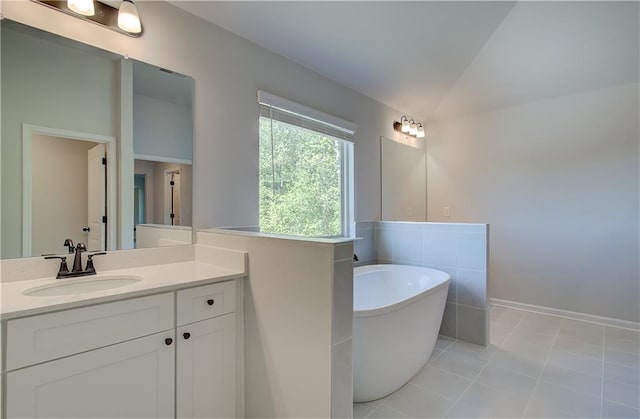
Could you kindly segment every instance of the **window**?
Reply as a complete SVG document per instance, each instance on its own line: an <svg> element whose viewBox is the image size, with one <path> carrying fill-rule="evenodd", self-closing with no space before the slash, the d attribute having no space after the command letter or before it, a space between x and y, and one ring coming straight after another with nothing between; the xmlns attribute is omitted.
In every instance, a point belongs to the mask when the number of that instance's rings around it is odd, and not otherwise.
<svg viewBox="0 0 640 419"><path fill-rule="evenodd" d="M260 154L259 161L259 204L260 232L315 237L350 236L353 222L353 145L351 141L355 126L347 122L260 91L261 113L259 123Z"/></svg>

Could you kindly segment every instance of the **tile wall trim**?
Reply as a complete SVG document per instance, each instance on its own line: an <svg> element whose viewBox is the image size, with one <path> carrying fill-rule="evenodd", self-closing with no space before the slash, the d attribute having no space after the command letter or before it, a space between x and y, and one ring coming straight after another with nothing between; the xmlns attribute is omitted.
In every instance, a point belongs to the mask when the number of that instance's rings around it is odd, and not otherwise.
<svg viewBox="0 0 640 419"><path fill-rule="evenodd" d="M494 298L488 298L491 305L499 306L536 313L545 314L568 319L583 321L596 324L619 328L627 329L635 331L640 331L640 323L607 317L584 313L565 310L542 306L535 305L513 301Z"/></svg>

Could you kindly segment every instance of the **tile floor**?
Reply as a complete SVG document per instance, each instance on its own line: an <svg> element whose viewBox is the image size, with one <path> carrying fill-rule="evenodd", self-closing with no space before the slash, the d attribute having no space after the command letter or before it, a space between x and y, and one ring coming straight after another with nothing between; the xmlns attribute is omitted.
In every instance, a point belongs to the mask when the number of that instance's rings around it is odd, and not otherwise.
<svg viewBox="0 0 640 419"><path fill-rule="evenodd" d="M367 403L354 403L354 418L428 418L432 417L467 418L640 418L640 344L638 332L494 306L490 308L491 344L487 348L440 337L426 366L405 386L383 399Z"/></svg>

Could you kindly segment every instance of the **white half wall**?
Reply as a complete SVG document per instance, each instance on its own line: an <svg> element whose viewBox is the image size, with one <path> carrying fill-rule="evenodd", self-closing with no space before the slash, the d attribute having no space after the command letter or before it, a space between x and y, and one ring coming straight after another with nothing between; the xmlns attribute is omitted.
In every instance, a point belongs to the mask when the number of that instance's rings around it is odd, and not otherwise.
<svg viewBox="0 0 640 419"><path fill-rule="evenodd" d="M245 417L250 418L304 418L331 418L332 406L332 320L334 264L334 248L332 244L266 237L250 233L225 232L221 233L197 232L198 245L221 247L249 252L248 277L245 288Z"/></svg>
<svg viewBox="0 0 640 419"><path fill-rule="evenodd" d="M435 222L485 222L491 224L491 253L489 295L495 298L637 322L640 318L639 237L639 127L638 83L634 83L438 121L430 124L427 151L428 218ZM442 216L445 205L451 208L451 217Z"/></svg>

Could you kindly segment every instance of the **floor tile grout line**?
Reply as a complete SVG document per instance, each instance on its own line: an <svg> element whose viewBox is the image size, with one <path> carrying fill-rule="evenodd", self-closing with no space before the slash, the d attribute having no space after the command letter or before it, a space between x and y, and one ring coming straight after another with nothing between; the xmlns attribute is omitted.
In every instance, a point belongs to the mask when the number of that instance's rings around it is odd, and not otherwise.
<svg viewBox="0 0 640 419"><path fill-rule="evenodd" d="M533 399L547 364L556 341L559 335L562 328L562 321L557 330L550 348L544 361L540 373L539 373L533 388L530 396L525 406L524 412L522 413L521 417L525 416L528 410Z"/></svg>
<svg viewBox="0 0 640 419"><path fill-rule="evenodd" d="M366 415L364 419L369 419L372 414L386 404L386 400L385 400L382 402L377 406L368 414ZM402 412L390 406L386 405L386 408L393 410L395 412L404 416L408 416Z"/></svg>
<svg viewBox="0 0 640 419"><path fill-rule="evenodd" d="M443 349L440 352L434 359L432 362L428 360L423 368L424 368L431 364L439 358L453 346L459 339L452 339L448 345ZM386 398L368 414L366 415L364 419L368 419L370 415L377 410L383 405L386 405L389 397L392 393L384 397ZM386 407L404 415L404 413L399 411L391 406L387 405ZM414 377L413 376L409 382L404 385L410 384ZM424 390L424 388L415 384L414 385ZM450 339L450 337L446 337ZM435 350L435 345L434 348ZM438 367L433 367L436 368Z"/></svg>
<svg viewBox="0 0 640 419"><path fill-rule="evenodd" d="M522 322L526 316L526 313L525 316L521 317L511 330L507 335L503 341L502 344L503 346L513 334L517 328Z"/></svg>
<svg viewBox="0 0 640 419"><path fill-rule="evenodd" d="M477 380L479 376L486 368L491 361L496 355L496 353L493 353L486 362L476 375L472 378L470 382L459 396L455 399L450 408L446 409L443 416L447 416L451 410L455 407L470 388ZM517 327L523 320L524 316L522 316L514 326L510 333L507 336L504 341L504 343ZM491 345L491 342L488 343Z"/></svg>
<svg viewBox="0 0 640 419"><path fill-rule="evenodd" d="M613 403L618 405L636 410L640 410L638 407L627 404L619 401L607 399L608 398L604 398L603 400L608 402Z"/></svg>
<svg viewBox="0 0 640 419"><path fill-rule="evenodd" d="M466 377L471 380L462 393L455 399L450 408L446 409L443 416L445 416L458 404L460 400L467 392L474 383L476 383L479 376L485 369L489 363L493 358L497 354L493 352L482 367L473 377L474 378Z"/></svg>

